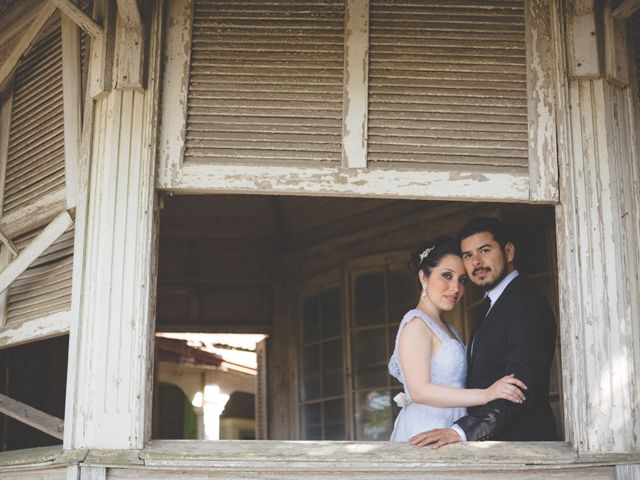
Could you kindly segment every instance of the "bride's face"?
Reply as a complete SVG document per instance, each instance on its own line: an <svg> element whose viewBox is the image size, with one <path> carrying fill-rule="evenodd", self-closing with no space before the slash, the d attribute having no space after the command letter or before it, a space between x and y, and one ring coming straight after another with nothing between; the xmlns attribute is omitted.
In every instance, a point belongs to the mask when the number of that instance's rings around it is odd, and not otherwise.
<svg viewBox="0 0 640 480"><path fill-rule="evenodd" d="M431 273L426 280L427 295L430 302L436 307L442 311L448 311L453 310L464 294L465 289L465 285L468 279L462 259L455 255L447 255L441 259L440 263L432 269Z"/></svg>

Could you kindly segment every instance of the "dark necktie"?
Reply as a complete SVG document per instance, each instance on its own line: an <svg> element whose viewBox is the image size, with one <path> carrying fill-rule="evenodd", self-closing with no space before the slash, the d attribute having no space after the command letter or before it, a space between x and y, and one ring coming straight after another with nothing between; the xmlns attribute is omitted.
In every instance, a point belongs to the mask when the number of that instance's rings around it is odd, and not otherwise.
<svg viewBox="0 0 640 480"><path fill-rule="evenodd" d="M486 316L490 309L491 305L491 299L487 294L483 300L481 305L480 314L479 318L477 322L477 325L473 333L471 347L470 351L471 355L473 354L478 334L485 320Z"/></svg>

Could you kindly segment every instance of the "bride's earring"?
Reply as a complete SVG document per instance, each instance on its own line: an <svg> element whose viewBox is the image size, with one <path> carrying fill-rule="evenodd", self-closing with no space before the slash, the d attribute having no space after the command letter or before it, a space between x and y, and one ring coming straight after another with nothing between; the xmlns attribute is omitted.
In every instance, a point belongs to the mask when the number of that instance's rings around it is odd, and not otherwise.
<svg viewBox="0 0 640 480"><path fill-rule="evenodd" d="M426 284L422 284L422 291L421 298L426 301L428 299L426 287Z"/></svg>

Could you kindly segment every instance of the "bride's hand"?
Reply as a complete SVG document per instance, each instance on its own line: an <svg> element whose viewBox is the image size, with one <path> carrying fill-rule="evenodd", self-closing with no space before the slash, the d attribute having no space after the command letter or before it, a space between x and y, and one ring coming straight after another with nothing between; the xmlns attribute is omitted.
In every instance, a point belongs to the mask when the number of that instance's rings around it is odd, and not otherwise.
<svg viewBox="0 0 640 480"><path fill-rule="evenodd" d="M497 399L504 399L516 403L522 403L525 399L523 392L527 387L523 382L519 380L512 374L505 376L498 380L485 390L488 399L487 402Z"/></svg>

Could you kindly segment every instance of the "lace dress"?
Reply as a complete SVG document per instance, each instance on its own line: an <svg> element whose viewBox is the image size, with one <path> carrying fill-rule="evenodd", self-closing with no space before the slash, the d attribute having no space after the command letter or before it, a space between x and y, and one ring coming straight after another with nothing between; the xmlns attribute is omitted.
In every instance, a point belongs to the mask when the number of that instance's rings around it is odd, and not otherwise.
<svg viewBox="0 0 640 480"><path fill-rule="evenodd" d="M448 428L459 418L466 415L466 409L461 407L435 407L413 403L409 395L400 366L398 352L398 341L401 333L406 323L417 317L421 318L442 343L441 347L431 359L431 383L460 388L464 388L467 366L465 348L456 331L454 331L456 339L451 338L438 324L422 311L414 309L407 313L400 324L396 338L394 351L389 362L389 372L404 385L404 394L397 395L395 400L402 409L397 417L392 435L390 440L399 442L406 441L415 434L435 428Z"/></svg>

